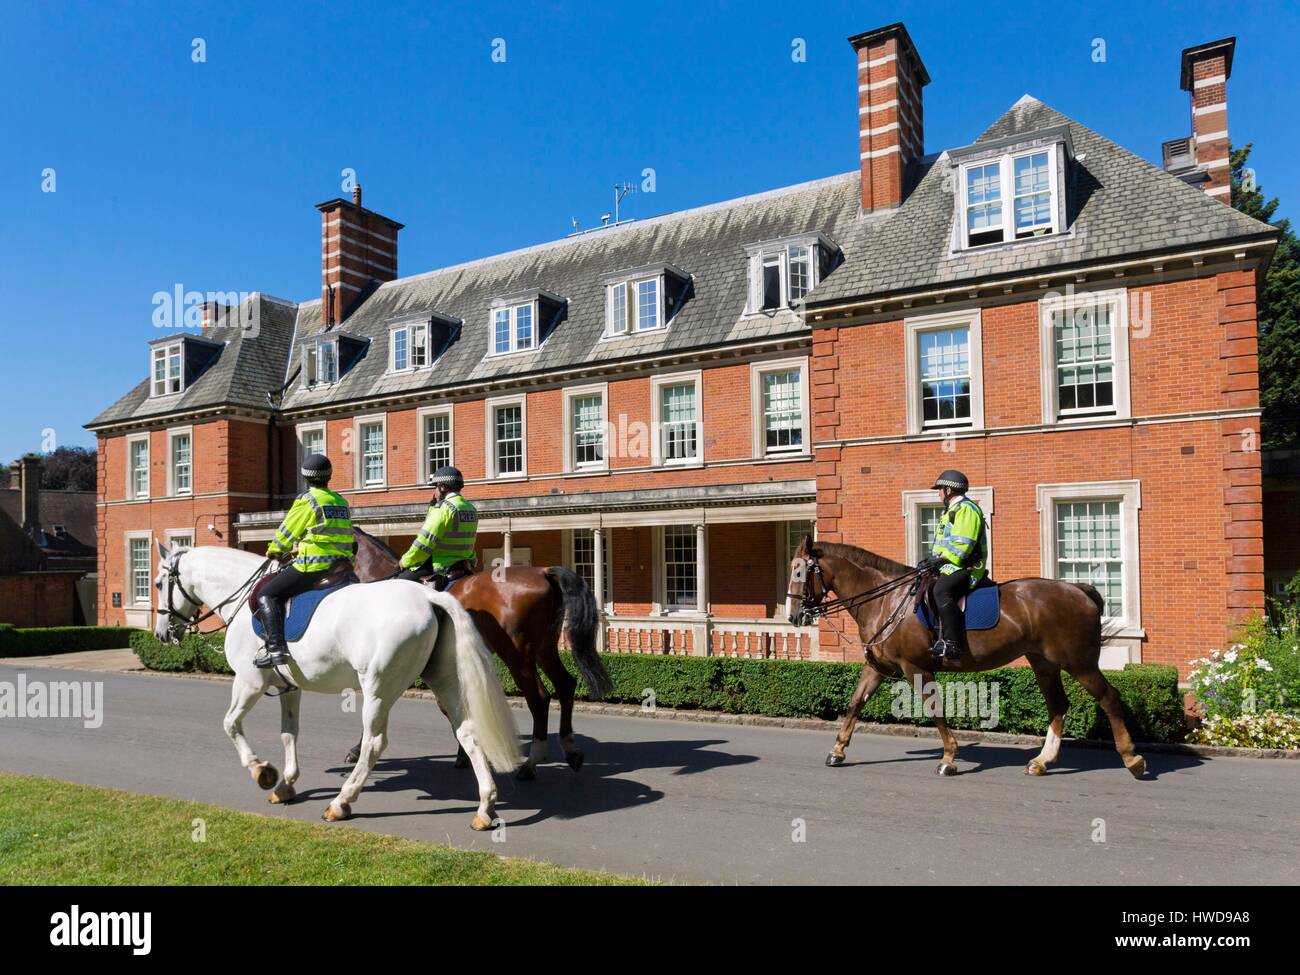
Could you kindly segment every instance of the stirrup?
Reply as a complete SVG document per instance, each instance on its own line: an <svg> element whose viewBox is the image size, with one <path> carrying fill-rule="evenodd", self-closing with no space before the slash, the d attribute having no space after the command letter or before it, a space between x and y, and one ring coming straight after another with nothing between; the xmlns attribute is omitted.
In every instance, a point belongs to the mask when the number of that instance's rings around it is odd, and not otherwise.
<svg viewBox="0 0 1300 975"><path fill-rule="evenodd" d="M940 638L934 642L931 648L931 652L936 664L941 664L946 661L956 661L960 659L961 653L960 645L955 641Z"/></svg>
<svg viewBox="0 0 1300 975"><path fill-rule="evenodd" d="M253 661L256 667L260 669L268 669L287 664L293 659L287 650L272 651L264 645Z"/></svg>

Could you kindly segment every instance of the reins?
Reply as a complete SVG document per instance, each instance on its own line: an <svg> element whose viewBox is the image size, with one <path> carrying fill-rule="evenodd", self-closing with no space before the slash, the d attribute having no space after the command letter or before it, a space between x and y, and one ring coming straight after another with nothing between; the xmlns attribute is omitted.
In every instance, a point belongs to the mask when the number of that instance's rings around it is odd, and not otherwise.
<svg viewBox="0 0 1300 975"><path fill-rule="evenodd" d="M274 560L269 557L265 559L248 579L229 596L202 614L188 620L174 607L173 592L178 590L186 600L200 608L203 602L185 590L181 582L179 572L180 553L171 563L168 568L167 611L170 621L178 619L184 621L183 631L188 634L197 633L202 623L214 616L218 616L221 610L237 600L240 604L228 621L223 619L222 625L212 632L219 632L229 627L237 617L248 593L260 578L265 575L266 570ZM162 609L156 609L155 613L163 613Z"/></svg>

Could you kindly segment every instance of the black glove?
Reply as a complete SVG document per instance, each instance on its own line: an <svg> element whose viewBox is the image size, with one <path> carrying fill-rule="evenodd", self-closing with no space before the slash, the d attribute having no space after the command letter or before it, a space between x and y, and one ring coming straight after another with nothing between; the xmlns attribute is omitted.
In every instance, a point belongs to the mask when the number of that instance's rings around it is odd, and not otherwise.
<svg viewBox="0 0 1300 975"><path fill-rule="evenodd" d="M938 556L931 555L924 558L918 563L917 568L920 572L926 572L935 571L943 564L944 560Z"/></svg>

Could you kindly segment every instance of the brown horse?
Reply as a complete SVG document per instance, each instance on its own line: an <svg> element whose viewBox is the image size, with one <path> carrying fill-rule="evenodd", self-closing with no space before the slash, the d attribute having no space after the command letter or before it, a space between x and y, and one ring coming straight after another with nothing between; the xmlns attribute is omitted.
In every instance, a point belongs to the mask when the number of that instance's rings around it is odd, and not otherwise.
<svg viewBox="0 0 1300 975"><path fill-rule="evenodd" d="M541 675L549 678L561 703L559 734L567 763L576 771L585 759L573 740L572 713L577 682L560 661L558 645L561 626L590 695L596 700L608 694L612 685L595 644L599 617L594 598L581 578L571 570L557 566L541 568L511 566L474 574L457 582L449 591L469 612L487 645L504 661L525 698L533 719L532 748L516 777L533 779L536 764L546 759L549 700ZM399 557L385 543L354 526L357 545L356 572L362 583L389 578L399 570ZM461 751L455 763L462 768L468 763Z"/></svg>
<svg viewBox="0 0 1300 975"><path fill-rule="evenodd" d="M1022 656L1028 659L1048 706L1049 726L1042 752L1025 766L1025 774L1042 775L1058 755L1068 701L1060 676L1065 669L1097 700L1111 723L1116 748L1129 771L1138 779L1145 773L1145 760L1135 753L1119 695L1099 670L1104 600L1094 586L1039 578L1024 578L1000 584L1001 618L994 628L968 633L969 650L957 662L943 661L943 671L976 672L1003 666ZM927 715L932 713L945 750L937 774L956 775L957 741L948 728L937 701L931 631L915 617L906 581L916 570L854 546L815 541L808 535L792 558L787 608L790 619L815 619L829 592L844 599L895 583L877 598L852 602L846 608L857 623L867 659L826 765L841 766L863 704L888 676L898 676L912 683L918 674L922 678Z"/></svg>

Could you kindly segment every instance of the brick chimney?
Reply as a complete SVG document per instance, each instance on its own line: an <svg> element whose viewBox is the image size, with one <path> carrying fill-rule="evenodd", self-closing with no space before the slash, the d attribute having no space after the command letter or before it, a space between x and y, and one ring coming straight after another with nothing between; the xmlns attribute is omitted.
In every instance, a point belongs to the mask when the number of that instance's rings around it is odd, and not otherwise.
<svg viewBox="0 0 1300 975"><path fill-rule="evenodd" d="M35 454L26 454L12 466L18 468L17 474L21 496L22 529L34 538L39 537L40 527L39 504L41 471L42 465L40 456Z"/></svg>
<svg viewBox="0 0 1300 975"><path fill-rule="evenodd" d="M1226 93L1226 83L1231 74L1236 39L1231 37L1184 49L1181 58L1181 88L1189 92L1192 118L1191 155L1197 170L1202 174L1200 185L1206 193L1226 204L1230 203L1230 172Z"/></svg>
<svg viewBox="0 0 1300 975"><path fill-rule="evenodd" d="M866 211L899 206L903 199L905 174L908 163L924 154L922 90L930 78L903 24L898 23L850 37L849 41L857 53L861 183L861 208Z"/></svg>
<svg viewBox="0 0 1300 975"><path fill-rule="evenodd" d="M354 187L351 201L338 198L316 205L322 216L322 320L328 326L343 322L359 302L372 291L376 284L397 279L397 236L403 225L363 207L361 185Z"/></svg>

